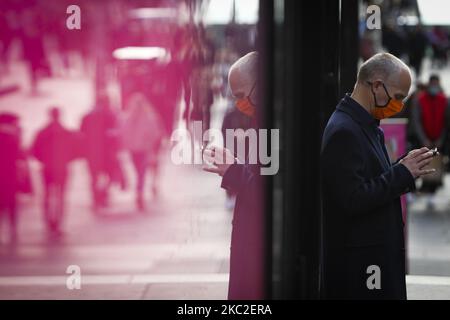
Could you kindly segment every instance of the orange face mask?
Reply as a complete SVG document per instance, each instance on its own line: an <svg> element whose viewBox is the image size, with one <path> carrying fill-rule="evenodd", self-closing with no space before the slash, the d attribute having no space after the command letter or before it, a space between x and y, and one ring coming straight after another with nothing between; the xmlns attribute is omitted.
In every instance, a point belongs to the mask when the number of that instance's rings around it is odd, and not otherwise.
<svg viewBox="0 0 450 320"><path fill-rule="evenodd" d="M391 117L392 116L398 113L402 110L404 106L403 102L392 98L389 94L384 84L382 84L388 98L389 98L388 102L384 105L378 105L376 98L376 96L371 86L372 93L374 97L375 103L375 107L376 107L373 111L372 109L372 114L376 119L380 120ZM369 82L367 82L371 85L373 84Z"/></svg>
<svg viewBox="0 0 450 320"><path fill-rule="evenodd" d="M384 107L378 107L373 110L373 115L376 119L380 120L386 118L388 118L398 113L402 110L404 105L401 101L395 100L390 100L388 104Z"/></svg>
<svg viewBox="0 0 450 320"><path fill-rule="evenodd" d="M246 115L250 117L254 117L256 110L255 104L253 104L250 98L251 95L255 87L256 83L255 83L252 88L248 96L244 98L238 99L236 101L236 106L239 111Z"/></svg>

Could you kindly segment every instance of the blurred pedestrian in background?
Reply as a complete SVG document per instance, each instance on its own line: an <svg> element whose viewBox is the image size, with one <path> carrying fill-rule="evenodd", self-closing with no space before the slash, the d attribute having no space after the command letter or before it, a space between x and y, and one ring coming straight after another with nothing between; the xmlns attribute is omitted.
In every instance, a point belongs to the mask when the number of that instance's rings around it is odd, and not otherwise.
<svg viewBox="0 0 450 320"><path fill-rule="evenodd" d="M208 38L203 26L192 26L185 31L181 47L178 53L178 58L190 68L184 72L188 72L187 77L184 75L183 83L185 92L184 97L186 103L186 107L183 113L183 117L188 123L188 128L192 128L189 125L192 121L202 121L202 130L205 131L209 129L211 116L211 107L214 101L213 89L211 85L213 81L213 74L212 69L215 52L211 39ZM202 141L195 141L200 145L204 142Z"/></svg>
<svg viewBox="0 0 450 320"><path fill-rule="evenodd" d="M422 70L422 62L425 56L425 52L428 44L428 39L425 33L424 33L421 25L416 25L408 36L409 64L414 70L416 74L416 78L419 78Z"/></svg>
<svg viewBox="0 0 450 320"><path fill-rule="evenodd" d="M403 30L397 26L395 22L390 20L382 27L382 43L386 50L396 56L401 57L405 53L407 49L406 36Z"/></svg>
<svg viewBox="0 0 450 320"><path fill-rule="evenodd" d="M432 67L441 68L446 66L447 62L447 51L449 47L449 41L447 32L439 26L434 26L430 32L428 33L428 37L431 44L433 54L432 59Z"/></svg>
<svg viewBox="0 0 450 320"><path fill-rule="evenodd" d="M135 93L130 99L129 105L123 121L121 133L122 143L123 147L130 152L137 179L136 190L136 206L141 211L145 209L144 200L144 191L147 168L149 168L152 175L151 180L151 189L153 197L156 197L158 192L157 180L159 167L158 162L159 154L161 146L161 142L164 136L164 129L162 121L159 115L148 101L142 93Z"/></svg>
<svg viewBox="0 0 450 320"><path fill-rule="evenodd" d="M44 46L44 35L42 32L43 27L42 22L42 13L39 9L38 5L32 5L24 10L22 17L23 21L23 54L25 59L29 64L31 79L31 94L35 95L39 93L38 86L38 81L41 76L49 76L51 73Z"/></svg>
<svg viewBox="0 0 450 320"><path fill-rule="evenodd" d="M443 159L442 155L447 155L446 142L448 136L449 120L450 118L448 100L441 86L439 76L434 74L430 76L426 90L419 94L415 101L416 103L412 110L412 122L420 145L423 145L429 148L437 147L441 155L435 158L433 165L438 169L436 173L424 178L420 190L426 192L434 193L438 187L442 186L443 178Z"/></svg>
<svg viewBox="0 0 450 320"><path fill-rule="evenodd" d="M75 133L68 130L61 124L60 117L60 111L58 107L52 107L49 111L49 120L47 125L37 133L31 149L31 153L42 165L41 171L44 188L43 211L46 224L50 236L59 236L62 234L61 229L64 213L65 205L65 196L68 174L68 164L77 156L75 152L77 149Z"/></svg>
<svg viewBox="0 0 450 320"><path fill-rule="evenodd" d="M8 113L2 113L0 116L0 150L1 154L0 161L0 243L1 241L3 215L8 216L10 229L10 238L11 242L15 242L17 239L17 214L16 197L19 187L18 162L21 157L20 141L21 139L21 131L18 122L18 118L16 115Z"/></svg>
<svg viewBox="0 0 450 320"><path fill-rule="evenodd" d="M420 140L420 144L430 147L438 147L438 149L442 149L446 135L447 120L446 116L448 115L448 101L440 83L440 79L439 76L434 74L430 76L428 84L426 89L418 95L416 102L418 107L413 109L413 120L416 126L416 130Z"/></svg>
<svg viewBox="0 0 450 320"><path fill-rule="evenodd" d="M114 179L120 182L123 188L126 184L120 166L117 154L119 145L118 140L118 124L116 116L111 109L109 104L109 100L106 95L100 95L96 104L93 110L83 117L80 129L83 137L83 151L87 161L91 180L91 189L94 211L102 207L107 206L108 200L109 188Z"/></svg>

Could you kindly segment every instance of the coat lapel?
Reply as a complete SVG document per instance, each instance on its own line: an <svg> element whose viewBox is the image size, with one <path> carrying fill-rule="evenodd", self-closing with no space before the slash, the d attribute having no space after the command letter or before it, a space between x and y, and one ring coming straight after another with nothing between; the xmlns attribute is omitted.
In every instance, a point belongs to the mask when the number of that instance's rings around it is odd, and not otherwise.
<svg viewBox="0 0 450 320"><path fill-rule="evenodd" d="M390 165L388 162L383 150L381 148L381 144L376 140L378 139L375 134L363 126L360 125L366 137L369 141L378 156L378 159L380 163L385 170L389 169Z"/></svg>
<svg viewBox="0 0 450 320"><path fill-rule="evenodd" d="M378 160L380 164L385 170L389 169L391 165L389 160L388 160L387 156L383 150L384 146L382 147L375 132L365 125L363 120L361 120L361 116L357 111L356 113L354 107L345 100L349 98L346 96L337 107L337 109L348 114L352 119L358 123L364 133L364 134L369 141L372 147L377 155Z"/></svg>

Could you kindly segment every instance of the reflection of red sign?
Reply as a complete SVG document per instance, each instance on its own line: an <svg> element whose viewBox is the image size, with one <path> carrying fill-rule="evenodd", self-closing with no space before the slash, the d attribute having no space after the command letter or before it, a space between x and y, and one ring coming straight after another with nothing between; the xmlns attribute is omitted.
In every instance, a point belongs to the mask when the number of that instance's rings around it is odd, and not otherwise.
<svg viewBox="0 0 450 320"><path fill-rule="evenodd" d="M406 152L406 131L407 119L400 118L402 119L387 119L382 121L381 126L384 132L385 137L385 141L386 147L392 162L396 161L398 158Z"/></svg>
<svg viewBox="0 0 450 320"><path fill-rule="evenodd" d="M402 155L407 152L406 147L406 134L407 124L408 120L403 118L395 118L393 119L386 119L381 122L381 126L384 132L385 138L385 144L392 163L394 162ZM403 220L405 223L405 246L407 237L406 234L407 228L407 203L405 195L401 197L402 212Z"/></svg>

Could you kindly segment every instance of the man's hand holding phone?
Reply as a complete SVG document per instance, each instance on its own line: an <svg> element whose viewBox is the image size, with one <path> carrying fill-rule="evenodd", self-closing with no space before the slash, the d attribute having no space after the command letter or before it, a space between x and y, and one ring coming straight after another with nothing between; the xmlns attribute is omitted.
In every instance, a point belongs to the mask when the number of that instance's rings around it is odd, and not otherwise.
<svg viewBox="0 0 450 320"><path fill-rule="evenodd" d="M230 166L234 163L238 162L234 156L231 151L226 148L214 146L211 146L204 150L203 158L207 165L203 167L204 172L205 171L220 174L218 175L223 176Z"/></svg>
<svg viewBox="0 0 450 320"><path fill-rule="evenodd" d="M415 179L428 174L434 173L437 169L425 169L425 167L431 163L433 157L437 156L439 153L436 148L431 150L426 147L421 148L413 150L407 154L404 158L399 161L399 163L403 164L411 173Z"/></svg>

